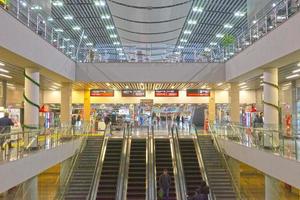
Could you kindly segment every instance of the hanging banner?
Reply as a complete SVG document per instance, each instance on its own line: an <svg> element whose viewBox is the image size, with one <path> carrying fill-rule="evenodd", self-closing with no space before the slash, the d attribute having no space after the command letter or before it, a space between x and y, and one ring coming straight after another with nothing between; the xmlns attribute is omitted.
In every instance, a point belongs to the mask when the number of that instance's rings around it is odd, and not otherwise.
<svg viewBox="0 0 300 200"><path fill-rule="evenodd" d="M179 91L177 90L155 90L155 97L178 97L179 95Z"/></svg>
<svg viewBox="0 0 300 200"><path fill-rule="evenodd" d="M90 91L90 96L93 97L114 97L114 90L98 89L93 89L91 90Z"/></svg>
<svg viewBox="0 0 300 200"><path fill-rule="evenodd" d="M122 97L145 97L145 90L122 90Z"/></svg>
<svg viewBox="0 0 300 200"><path fill-rule="evenodd" d="M210 90L202 89L187 89L186 92L186 96L189 97L209 97L210 95Z"/></svg>

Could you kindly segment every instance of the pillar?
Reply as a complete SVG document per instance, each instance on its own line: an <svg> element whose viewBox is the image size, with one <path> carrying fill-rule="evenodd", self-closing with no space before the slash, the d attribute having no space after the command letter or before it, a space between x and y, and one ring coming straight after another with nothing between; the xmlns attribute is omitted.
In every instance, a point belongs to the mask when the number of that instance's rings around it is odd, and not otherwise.
<svg viewBox="0 0 300 200"><path fill-rule="evenodd" d="M278 90L278 69L274 68L270 69L266 69L264 72L264 87L263 91L264 97L263 101L264 105L264 127L267 128L277 129L278 128L279 120L279 112L278 101L279 97ZM270 139L266 138L264 138L268 140L265 140L267 144L267 146L272 145L276 148L279 144L279 135L275 133L273 133L273 138L271 137ZM267 143L270 142L270 144Z"/></svg>
<svg viewBox="0 0 300 200"><path fill-rule="evenodd" d="M39 127L39 108L40 92L39 87L40 89L40 83L39 85L40 79L40 75L38 71L34 69L30 68L26 68L24 73L25 79L25 88L23 98L24 96L24 128L28 130L33 129L35 129ZM30 141L28 135L25 135L24 141L26 146Z"/></svg>
<svg viewBox="0 0 300 200"><path fill-rule="evenodd" d="M90 96L90 92L89 90L85 90L84 93L84 115L83 117L85 122L88 123L90 122L90 113L91 109Z"/></svg>
<svg viewBox="0 0 300 200"><path fill-rule="evenodd" d="M240 102L239 91L239 87L237 83L231 83L231 85L229 93L229 100L230 116L231 122L238 123L240 123Z"/></svg>
<svg viewBox="0 0 300 200"><path fill-rule="evenodd" d="M61 93L61 124L69 125L71 123L72 107L72 83L64 83L62 84Z"/></svg>
<svg viewBox="0 0 300 200"><path fill-rule="evenodd" d="M22 194L23 198L22 199L38 200L38 178L37 176L32 178L31 178L25 182L23 184L23 196Z"/></svg>
<svg viewBox="0 0 300 200"><path fill-rule="evenodd" d="M5 108L7 107L7 82L8 81L4 80L2 82L2 102L1 106Z"/></svg>
<svg viewBox="0 0 300 200"><path fill-rule="evenodd" d="M278 200L280 199L280 195L282 188L279 181L276 179L267 175L265 175L265 200Z"/></svg>
<svg viewBox="0 0 300 200"><path fill-rule="evenodd" d="M208 108L209 114L208 118L209 122L214 122L215 120L216 111L215 98L215 91L210 91L209 104Z"/></svg>

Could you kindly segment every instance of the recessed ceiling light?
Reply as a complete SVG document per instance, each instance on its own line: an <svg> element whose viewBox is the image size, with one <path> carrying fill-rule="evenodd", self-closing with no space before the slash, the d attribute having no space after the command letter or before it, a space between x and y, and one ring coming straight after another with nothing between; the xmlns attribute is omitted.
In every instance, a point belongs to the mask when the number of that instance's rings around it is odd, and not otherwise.
<svg viewBox="0 0 300 200"><path fill-rule="evenodd" d="M187 42L187 39L181 39L180 42Z"/></svg>
<svg viewBox="0 0 300 200"><path fill-rule="evenodd" d="M224 27L224 28L228 28L229 29L233 28L233 25L229 24L225 24Z"/></svg>
<svg viewBox="0 0 300 200"><path fill-rule="evenodd" d="M219 38L223 38L224 36L224 34L217 34L216 37Z"/></svg>
<svg viewBox="0 0 300 200"><path fill-rule="evenodd" d="M179 49L183 49L185 47L181 46L176 47Z"/></svg>
<svg viewBox="0 0 300 200"><path fill-rule="evenodd" d="M31 10L42 10L42 7L38 5L35 5L31 7Z"/></svg>
<svg viewBox="0 0 300 200"><path fill-rule="evenodd" d="M73 45L69 45L70 48L74 48L76 46L72 44Z"/></svg>
<svg viewBox="0 0 300 200"><path fill-rule="evenodd" d="M122 51L122 48L116 48L117 51Z"/></svg>
<svg viewBox="0 0 300 200"><path fill-rule="evenodd" d="M199 7L193 7L192 11L195 12L202 12L203 10L203 8Z"/></svg>
<svg viewBox="0 0 300 200"><path fill-rule="evenodd" d="M110 86L110 83L106 83L107 86Z"/></svg>
<svg viewBox="0 0 300 200"><path fill-rule="evenodd" d="M94 4L97 6L103 6L101 7L105 6L105 2L103 1L94 1Z"/></svg>
<svg viewBox="0 0 300 200"><path fill-rule="evenodd" d="M130 87L127 85L124 87L127 89Z"/></svg>
<svg viewBox="0 0 300 200"><path fill-rule="evenodd" d="M53 21L54 19L52 17L48 17L47 21L48 20L49 21Z"/></svg>
<svg viewBox="0 0 300 200"><path fill-rule="evenodd" d="M101 19L110 19L110 16L108 15L103 15L102 14Z"/></svg>
<svg viewBox="0 0 300 200"><path fill-rule="evenodd" d="M300 76L299 74L292 74L294 75L287 76L286 79L290 79L295 78Z"/></svg>
<svg viewBox="0 0 300 200"><path fill-rule="evenodd" d="M246 85L246 82L243 82L238 85L240 86Z"/></svg>
<svg viewBox="0 0 300 200"><path fill-rule="evenodd" d="M21 5L24 7L28 6L26 5L28 4L24 1L20 1Z"/></svg>
<svg viewBox="0 0 300 200"><path fill-rule="evenodd" d="M13 77L5 74L4 74L0 74L0 76L11 79Z"/></svg>
<svg viewBox="0 0 300 200"><path fill-rule="evenodd" d="M111 25L109 25L105 27L107 28L105 29L109 30L113 30L115 27Z"/></svg>
<svg viewBox="0 0 300 200"><path fill-rule="evenodd" d="M70 41L70 38L64 38L64 41Z"/></svg>
<svg viewBox="0 0 300 200"><path fill-rule="evenodd" d="M1 62L0 61L0 66L5 66L5 64Z"/></svg>
<svg viewBox="0 0 300 200"><path fill-rule="evenodd" d="M171 89L174 89L175 87L176 86L172 86Z"/></svg>
<svg viewBox="0 0 300 200"><path fill-rule="evenodd" d="M73 16L69 15L67 15L63 17L65 18L63 19L68 20L73 20Z"/></svg>
<svg viewBox="0 0 300 200"><path fill-rule="evenodd" d="M87 39L88 38L85 34L83 37L83 39Z"/></svg>
<svg viewBox="0 0 300 200"><path fill-rule="evenodd" d="M75 26L74 25L73 30L79 30L82 29L78 26Z"/></svg>
<svg viewBox="0 0 300 200"><path fill-rule="evenodd" d="M212 46L216 46L218 44L215 42L211 42L210 45Z"/></svg>
<svg viewBox="0 0 300 200"><path fill-rule="evenodd" d="M54 31L59 32L64 32L63 29L57 28L58 29L54 29Z"/></svg>
<svg viewBox="0 0 300 200"><path fill-rule="evenodd" d="M59 7L63 6L63 2L61 1L53 1L52 5L53 4L55 6L59 6Z"/></svg>
<svg viewBox="0 0 300 200"><path fill-rule="evenodd" d="M117 55L122 56L126 55L125 54L121 52Z"/></svg>
<svg viewBox="0 0 300 200"><path fill-rule="evenodd" d="M191 31L190 30L186 30L185 29L184 34L191 34Z"/></svg>
<svg viewBox="0 0 300 200"><path fill-rule="evenodd" d="M120 42L113 42L114 45L120 45Z"/></svg>
<svg viewBox="0 0 300 200"><path fill-rule="evenodd" d="M194 25L197 24L197 21L195 20L190 20L189 19L188 24Z"/></svg>
<svg viewBox="0 0 300 200"><path fill-rule="evenodd" d="M62 49L65 49L67 47L63 45L59 47Z"/></svg>
<svg viewBox="0 0 300 200"><path fill-rule="evenodd" d="M204 48L205 53L206 52L210 52L211 50L212 49L205 47L207 48Z"/></svg>
<svg viewBox="0 0 300 200"><path fill-rule="evenodd" d="M110 38L117 38L117 35L116 34L112 34L111 33Z"/></svg>
<svg viewBox="0 0 300 200"><path fill-rule="evenodd" d="M93 43L86 43L86 46L93 46Z"/></svg>
<svg viewBox="0 0 300 200"><path fill-rule="evenodd" d="M245 12L238 11L234 13L234 16L238 17L242 17L245 16Z"/></svg>
<svg viewBox="0 0 300 200"><path fill-rule="evenodd" d="M257 20L253 20L252 22L253 24L257 23Z"/></svg>
<svg viewBox="0 0 300 200"><path fill-rule="evenodd" d="M0 68L0 72L9 73L9 71L2 68Z"/></svg>

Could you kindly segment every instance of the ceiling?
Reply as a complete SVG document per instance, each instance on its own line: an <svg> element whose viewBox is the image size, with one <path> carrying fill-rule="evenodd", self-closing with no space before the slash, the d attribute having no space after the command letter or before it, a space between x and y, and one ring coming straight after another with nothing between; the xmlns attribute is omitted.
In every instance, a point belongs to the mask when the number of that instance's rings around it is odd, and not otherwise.
<svg viewBox="0 0 300 200"><path fill-rule="evenodd" d="M221 55L220 42L225 34L229 34L237 36L247 24L247 0L207 0L205 1L195 0L106 0L53 0L51 12L53 23L57 28L62 29L67 36L66 41L70 39L75 42L76 49L79 45L78 57L80 62L86 62L89 55L93 52L94 57L101 61L156 61L177 61L183 58L187 61L197 61L200 57L209 55L215 61L219 61ZM241 17L236 15L237 12L242 13ZM56 4L60 2L63 4Z"/></svg>

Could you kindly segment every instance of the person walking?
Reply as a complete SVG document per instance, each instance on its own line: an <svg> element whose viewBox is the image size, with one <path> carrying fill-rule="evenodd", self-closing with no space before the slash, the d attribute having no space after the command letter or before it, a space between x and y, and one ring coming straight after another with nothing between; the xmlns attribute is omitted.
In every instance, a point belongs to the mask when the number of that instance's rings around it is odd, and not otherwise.
<svg viewBox="0 0 300 200"><path fill-rule="evenodd" d="M13 121L9 118L9 113L6 112L4 115L4 117L0 118L0 134L5 134L10 133L11 129L11 125L12 126L14 125ZM5 137L1 137L0 140L0 144L2 149L4 147L2 146L6 139ZM11 147L11 143L9 143L9 147Z"/></svg>
<svg viewBox="0 0 300 200"><path fill-rule="evenodd" d="M75 134L76 126L76 120L77 122L76 117L74 114L71 119L72 132L73 136Z"/></svg>
<svg viewBox="0 0 300 200"><path fill-rule="evenodd" d="M169 200L169 191L171 184L171 178L169 174L168 175L168 170L166 169L164 169L162 174L160 175L159 180L159 186L160 190L159 193L162 193L162 200Z"/></svg>

